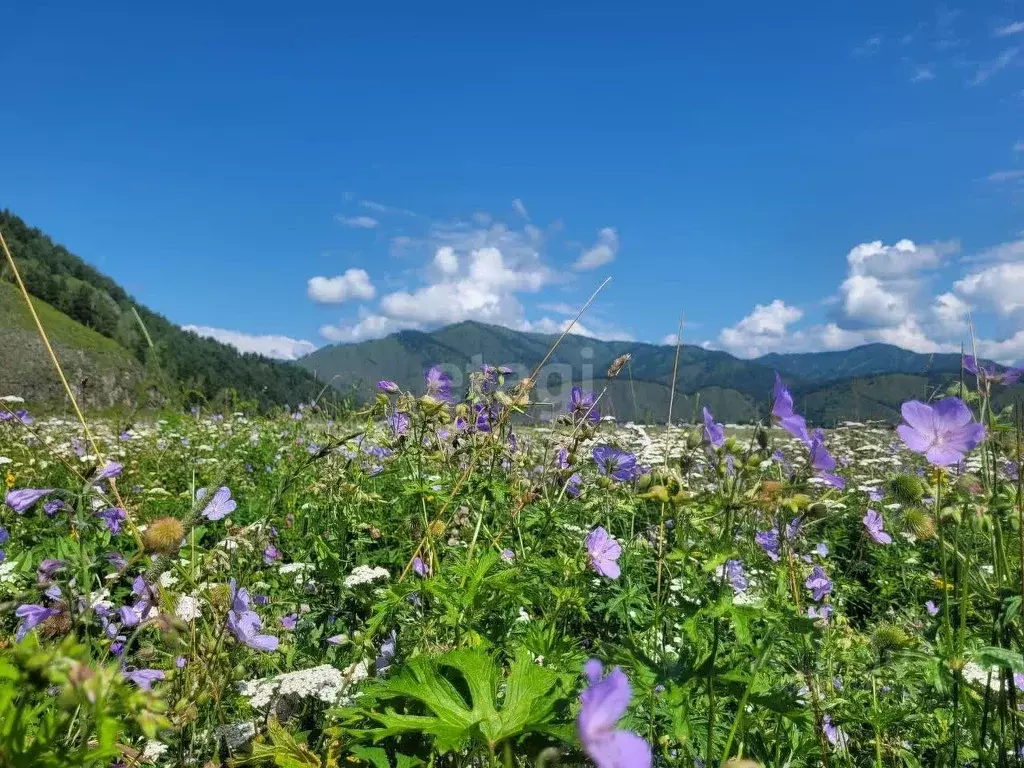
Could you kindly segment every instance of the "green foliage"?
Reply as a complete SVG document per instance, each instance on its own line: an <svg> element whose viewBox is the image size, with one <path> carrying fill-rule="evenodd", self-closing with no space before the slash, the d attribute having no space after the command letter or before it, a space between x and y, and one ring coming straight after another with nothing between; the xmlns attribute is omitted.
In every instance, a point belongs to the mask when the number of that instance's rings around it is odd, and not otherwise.
<svg viewBox="0 0 1024 768"><path fill-rule="evenodd" d="M414 658L396 674L369 689L361 708L365 716L380 723L382 728L369 728L366 733L375 739L406 734L421 734L431 736L436 750L442 753L464 749L472 740L492 750L506 740L532 733L564 734L556 720L556 710L565 698L569 681L565 675L538 666L524 649L517 651L500 695L501 670L491 657L482 650L467 649ZM398 701L418 704L424 713L413 713L413 707L405 706L401 712L393 708ZM382 712L375 705L385 702L390 705Z"/></svg>
<svg viewBox="0 0 1024 768"><path fill-rule="evenodd" d="M58 646L42 647L34 635L17 646L0 652L0 766L38 766L42 768L80 768L88 766L108 766L114 759L134 751L119 744L118 738L131 727L151 738L168 723L160 713L161 705L157 699L129 686L114 666L97 666L90 659L86 648L69 638Z"/></svg>

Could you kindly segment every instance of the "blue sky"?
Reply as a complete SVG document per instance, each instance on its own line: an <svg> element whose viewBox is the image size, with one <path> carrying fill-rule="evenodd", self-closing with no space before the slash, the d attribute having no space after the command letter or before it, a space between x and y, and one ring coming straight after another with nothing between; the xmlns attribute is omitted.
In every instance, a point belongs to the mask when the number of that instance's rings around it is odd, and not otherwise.
<svg viewBox="0 0 1024 768"><path fill-rule="evenodd" d="M770 351L829 349L882 340L921 350L958 349L972 315L981 353L1009 362L1024 358L1024 51L1024 4L997 0L950 5L852 1L829 3L742 3L374 4L372 10L345 3L20 4L9 10L0 61L8 83L0 133L5 148L0 202L111 275L151 309L250 349L291 357L315 346L470 318L531 330L554 331L606 276L613 277L581 324L592 335L663 342L686 313L684 340L751 356Z"/></svg>

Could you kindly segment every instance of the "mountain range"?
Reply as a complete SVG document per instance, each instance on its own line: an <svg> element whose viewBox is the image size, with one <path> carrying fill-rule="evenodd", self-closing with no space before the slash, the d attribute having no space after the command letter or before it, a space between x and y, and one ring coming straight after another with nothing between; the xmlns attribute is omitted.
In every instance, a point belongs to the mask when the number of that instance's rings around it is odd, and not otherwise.
<svg viewBox="0 0 1024 768"><path fill-rule="evenodd" d="M959 381L961 364L960 354L921 354L884 344L869 344L845 351L770 355L747 361L723 352L685 344L680 348L675 380L673 419L696 420L700 405L707 405L718 420L742 422L767 416L777 371L792 391L797 407L814 424L831 425L844 420L899 420L899 406L908 399L929 399ZM481 363L510 366L527 376L552 348L557 336L522 332L469 320L429 332L406 330L378 340L324 347L299 360L298 364L339 388L367 398L380 378L394 380L404 387L422 392L424 369L439 364L453 379L454 388L465 388L469 371L478 370ZM601 411L622 420L664 422L668 415L676 347L624 341L605 341L568 334L555 349L539 376L534 414L541 418L563 408L571 384L580 384L602 394ZM627 353L632 357L619 376L609 379L606 372L616 358ZM1023 393L1017 386L997 392L999 404Z"/></svg>
<svg viewBox="0 0 1024 768"><path fill-rule="evenodd" d="M323 347L294 363L273 361L188 332L135 301L120 285L9 211L2 210L0 224L34 304L77 397L91 408L126 404L135 407L207 403L226 408L245 400L265 408L310 400L329 382L339 393L368 400L378 380L387 379L421 392L425 369L440 364L453 378L454 389L465 391L468 373L485 364L511 366L523 377L547 356L557 337L469 321L430 331L404 330L381 339ZM775 371L780 372L793 393L797 408L814 424L831 425L844 420L898 420L901 402L932 397L959 381L961 362L959 354L918 354L891 345L871 344L844 351L767 355L750 361L693 345L681 345L676 367L676 347L626 341L605 341L569 334L556 346L540 373L532 415L541 419L563 409L570 385L578 383L602 394L600 410L621 420L665 422L672 399L673 419L693 420L706 404L718 420L736 423L764 417L769 409ZM19 394L32 403L63 403L64 394L7 263L0 261L0 395ZM613 360L628 353L631 359L616 378L606 373ZM998 390L997 405L1024 394L1024 386Z"/></svg>

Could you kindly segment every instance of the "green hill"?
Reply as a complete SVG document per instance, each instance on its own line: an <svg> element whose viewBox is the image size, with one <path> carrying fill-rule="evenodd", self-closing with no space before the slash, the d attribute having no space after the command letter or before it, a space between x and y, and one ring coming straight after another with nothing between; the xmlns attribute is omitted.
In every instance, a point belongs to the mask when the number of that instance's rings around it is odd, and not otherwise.
<svg viewBox="0 0 1024 768"><path fill-rule="evenodd" d="M134 399L143 380L143 367L131 354L117 343L82 325L40 300L33 298L33 304L73 390L80 402L90 407L106 407L128 403ZM0 346L3 350L4 363L0 367L0 395L18 395L31 402L55 402L65 398L64 390L20 291L10 283L0 282Z"/></svg>
<svg viewBox="0 0 1024 768"><path fill-rule="evenodd" d="M0 211L0 230L4 233L29 293L52 306L50 319L63 330L65 354L74 359L76 349L87 358L101 345L110 355L120 354L124 374L145 368L161 383L161 398L211 401L230 392L243 400L257 402L262 408L312 399L323 387L312 374L298 366L236 351L233 347L185 331L162 316L135 302L118 284L7 210ZM34 347L19 334L19 347L5 347L5 368L26 374L45 358L33 359ZM96 393L95 402L120 401L125 390L107 377L93 377L89 380L102 390L109 382L111 390ZM51 392L33 378L32 383L14 378L8 389L35 387L47 399L61 394ZM13 277L5 260L0 260L0 284L9 295ZM4 329L18 327L4 317L0 317ZM102 346L97 337L110 343Z"/></svg>

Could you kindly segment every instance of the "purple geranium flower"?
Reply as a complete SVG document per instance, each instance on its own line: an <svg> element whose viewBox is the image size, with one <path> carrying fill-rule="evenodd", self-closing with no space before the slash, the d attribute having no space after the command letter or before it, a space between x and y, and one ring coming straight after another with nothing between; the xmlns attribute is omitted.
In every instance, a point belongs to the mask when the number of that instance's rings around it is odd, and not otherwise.
<svg viewBox="0 0 1024 768"><path fill-rule="evenodd" d="M103 480L107 480L119 477L123 471L123 465L117 462L110 461L100 470L99 470L94 479L93 482L98 482Z"/></svg>
<svg viewBox="0 0 1024 768"><path fill-rule="evenodd" d="M938 606L931 599L925 602L925 607L928 614L933 617L938 614L939 610Z"/></svg>
<svg viewBox="0 0 1024 768"><path fill-rule="evenodd" d="M165 680L165 674L163 671L154 669L137 669L135 670L124 670L124 677L139 687L142 691L150 691L154 682Z"/></svg>
<svg viewBox="0 0 1024 768"><path fill-rule="evenodd" d="M621 554L621 547L617 541L609 535L603 527L597 527L586 538L586 546L591 565L597 573L611 579L617 579L622 571L617 561Z"/></svg>
<svg viewBox="0 0 1024 768"><path fill-rule="evenodd" d="M603 665L599 660L591 659L583 667L588 686L581 694L581 704L577 722L579 737L585 752L599 768L649 768L652 764L652 755L650 747L640 736L628 731L615 729L627 709L631 698L631 688L625 673L616 666L607 676L603 677Z"/></svg>
<svg viewBox="0 0 1024 768"><path fill-rule="evenodd" d="M279 641L275 636L259 634L262 624L260 617L249 606L249 594L245 588L238 588L235 579L230 580L230 598L231 608L228 612L227 626L239 642L260 651L271 652L277 649Z"/></svg>
<svg viewBox="0 0 1024 768"><path fill-rule="evenodd" d="M877 543L882 544L890 544L892 540L891 536L883 530L883 526L884 522L881 514L874 510L869 509L863 519L864 525L872 539Z"/></svg>
<svg viewBox="0 0 1024 768"><path fill-rule="evenodd" d="M201 513L207 519L213 521L219 520L225 517L237 509L237 502L231 498L231 490L227 487L220 487L214 494L210 501ZM203 498L199 496L199 501ZM205 489L201 489L205 493Z"/></svg>
<svg viewBox="0 0 1024 768"><path fill-rule="evenodd" d="M573 473L566 482L565 486L565 490L568 495L573 498L577 498L580 494L581 490L582 476L578 473Z"/></svg>
<svg viewBox="0 0 1024 768"><path fill-rule="evenodd" d="M23 514L41 499L54 492L54 489L24 489L8 491L5 497L5 503L15 512L19 514Z"/></svg>
<svg viewBox="0 0 1024 768"><path fill-rule="evenodd" d="M819 606L809 606L807 612L808 618L828 620L833 611L832 607L826 604Z"/></svg>
<svg viewBox="0 0 1024 768"><path fill-rule="evenodd" d="M821 566L816 565L805 581L805 585L812 593L813 598L816 602L820 602L825 596L831 593L832 589L832 582L828 579L827 575Z"/></svg>
<svg viewBox="0 0 1024 768"><path fill-rule="evenodd" d="M713 416L706 406L703 409L703 440L712 447L717 449L723 445L725 441L724 425L715 422Z"/></svg>
<svg viewBox="0 0 1024 768"><path fill-rule="evenodd" d="M571 390L569 400L567 404L567 410L574 420L579 421L585 419L587 423L596 424L600 421L600 412L595 408L596 398L593 392L584 393L581 387L575 385Z"/></svg>
<svg viewBox="0 0 1024 768"><path fill-rule="evenodd" d="M915 400L902 404L901 412L906 424L901 424L897 429L899 436L910 450L924 455L931 464L942 467L959 463L968 452L985 439L985 427L974 421L972 413L964 402L954 396L939 401L932 406Z"/></svg>
<svg viewBox="0 0 1024 768"><path fill-rule="evenodd" d="M601 475L609 476L618 481L625 482L633 479L636 462L636 456L620 449L606 444L595 446L592 453L593 459Z"/></svg>
<svg viewBox="0 0 1024 768"><path fill-rule="evenodd" d="M501 552L501 559L506 562L512 562L515 558L515 554L513 550L506 548Z"/></svg>
<svg viewBox="0 0 1024 768"><path fill-rule="evenodd" d="M452 382L450 377L438 366L433 366L425 372L426 394L439 400L447 402L452 400L450 389Z"/></svg>
<svg viewBox="0 0 1024 768"><path fill-rule="evenodd" d="M265 565L269 565L281 558L281 552L274 544L269 544L264 548L263 557Z"/></svg>
<svg viewBox="0 0 1024 768"><path fill-rule="evenodd" d="M382 392L392 394L399 392L399 387L396 382L389 380L382 380L377 382L377 388Z"/></svg>
<svg viewBox="0 0 1024 768"><path fill-rule="evenodd" d="M375 666L378 677L382 675L389 669L391 664L395 657L397 649L397 635L394 629L381 645L377 659L375 661Z"/></svg>
<svg viewBox="0 0 1024 768"><path fill-rule="evenodd" d="M429 573L429 568L419 556L414 558L412 567L415 574L420 577L426 577Z"/></svg>
<svg viewBox="0 0 1024 768"><path fill-rule="evenodd" d="M805 419L794 412L794 406L791 394L783 384L780 376L776 371L775 376L774 397L771 415L774 422L806 445L810 445L810 440Z"/></svg>
<svg viewBox="0 0 1024 768"><path fill-rule="evenodd" d="M395 436L403 436L407 434L411 425L411 420L408 414L399 411L395 411L388 417L387 422Z"/></svg>
<svg viewBox="0 0 1024 768"><path fill-rule="evenodd" d="M16 634L16 639L19 643L34 627L59 613L56 609L48 608L35 604L22 604L15 610L15 614L21 621Z"/></svg>
<svg viewBox="0 0 1024 768"><path fill-rule="evenodd" d="M755 536L755 542L764 549L770 559L775 562L779 561L780 557L780 544L778 532L774 529L758 532Z"/></svg>
<svg viewBox="0 0 1024 768"><path fill-rule="evenodd" d="M726 562L726 574L735 594L740 594L745 593L749 585L749 582L744 570L741 560L732 559Z"/></svg>
<svg viewBox="0 0 1024 768"><path fill-rule="evenodd" d="M53 499L46 502L43 506L44 512L50 517L54 517L57 513L63 509L67 509L69 508L61 499Z"/></svg>
<svg viewBox="0 0 1024 768"><path fill-rule="evenodd" d="M37 582L40 586L48 584L52 581L54 575L66 566L66 562L61 560L53 559L44 559L37 568Z"/></svg>
<svg viewBox="0 0 1024 768"><path fill-rule="evenodd" d="M835 487L841 489L845 487L845 480L833 472L836 466L836 462L824 444L824 431L816 428L812 436L810 448L810 464L816 475Z"/></svg>
<svg viewBox="0 0 1024 768"><path fill-rule="evenodd" d="M285 616L280 619L282 627L286 630L294 630L297 623L297 618L295 614L291 614Z"/></svg>
<svg viewBox="0 0 1024 768"><path fill-rule="evenodd" d="M119 507L112 507L96 512L95 515L103 519L109 531L113 534L117 534L121 531L122 523L128 518L125 510Z"/></svg>

